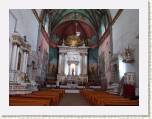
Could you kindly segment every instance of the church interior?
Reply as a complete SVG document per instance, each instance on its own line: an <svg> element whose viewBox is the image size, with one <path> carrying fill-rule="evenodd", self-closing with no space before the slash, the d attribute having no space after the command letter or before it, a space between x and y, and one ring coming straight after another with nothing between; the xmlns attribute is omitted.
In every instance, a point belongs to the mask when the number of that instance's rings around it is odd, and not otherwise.
<svg viewBox="0 0 152 119"><path fill-rule="evenodd" d="M138 106L139 104L139 11L135 9L10 9L9 12L9 105L12 106Z"/></svg>

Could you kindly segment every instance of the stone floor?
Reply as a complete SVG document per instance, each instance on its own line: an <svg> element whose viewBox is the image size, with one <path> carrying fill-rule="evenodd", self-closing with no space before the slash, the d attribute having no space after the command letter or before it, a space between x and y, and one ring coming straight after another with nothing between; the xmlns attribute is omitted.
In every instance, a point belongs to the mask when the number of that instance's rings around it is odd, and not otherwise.
<svg viewBox="0 0 152 119"><path fill-rule="evenodd" d="M89 103L79 94L81 93L73 93L75 94L71 93L66 93L61 101L60 100L59 106L89 106Z"/></svg>

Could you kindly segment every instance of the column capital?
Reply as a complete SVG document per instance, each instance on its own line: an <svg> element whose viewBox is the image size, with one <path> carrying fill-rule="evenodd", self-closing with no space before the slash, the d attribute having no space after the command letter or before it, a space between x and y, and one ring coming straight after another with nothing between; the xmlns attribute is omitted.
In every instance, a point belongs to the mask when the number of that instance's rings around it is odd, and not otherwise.
<svg viewBox="0 0 152 119"><path fill-rule="evenodd" d="M12 44L15 45L20 46L22 44L16 40L13 40Z"/></svg>

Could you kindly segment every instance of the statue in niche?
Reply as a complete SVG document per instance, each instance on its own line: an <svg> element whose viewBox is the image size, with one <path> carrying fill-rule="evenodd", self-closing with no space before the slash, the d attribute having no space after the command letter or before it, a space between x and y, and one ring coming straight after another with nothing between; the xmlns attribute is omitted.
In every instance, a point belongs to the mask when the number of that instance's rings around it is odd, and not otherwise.
<svg viewBox="0 0 152 119"><path fill-rule="evenodd" d="M121 55L123 59L124 62L133 62L134 61L134 57L133 52L134 54L134 49L130 48L128 44L128 48L125 48L123 53Z"/></svg>
<svg viewBox="0 0 152 119"><path fill-rule="evenodd" d="M72 68L72 76L74 76L74 68Z"/></svg>
<svg viewBox="0 0 152 119"><path fill-rule="evenodd" d="M52 67L51 71L52 71L53 74L54 72L55 67L53 63Z"/></svg>
<svg viewBox="0 0 152 119"><path fill-rule="evenodd" d="M26 73L23 78L24 82L25 83L29 83L30 81L28 76L27 73Z"/></svg>
<svg viewBox="0 0 152 119"><path fill-rule="evenodd" d="M96 73L94 64L91 68L91 73L94 74Z"/></svg>
<svg viewBox="0 0 152 119"><path fill-rule="evenodd" d="M131 52L129 48L129 45L128 48L125 48L124 54L126 58L130 58L131 56Z"/></svg>

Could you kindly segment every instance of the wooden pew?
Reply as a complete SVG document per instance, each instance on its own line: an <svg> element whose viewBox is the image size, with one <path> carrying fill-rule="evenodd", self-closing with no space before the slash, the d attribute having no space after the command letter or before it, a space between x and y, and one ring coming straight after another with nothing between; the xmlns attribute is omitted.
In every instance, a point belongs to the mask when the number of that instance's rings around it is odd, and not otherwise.
<svg viewBox="0 0 152 119"><path fill-rule="evenodd" d="M44 89L42 90L41 91L41 92L54 93L61 95L60 96L61 99L65 93L66 92L62 89Z"/></svg>
<svg viewBox="0 0 152 119"><path fill-rule="evenodd" d="M32 94L28 95L25 95L21 97L34 98L38 98L49 99L51 101L50 105L57 105L59 103L59 99L55 96L54 95L52 96L45 95L37 94Z"/></svg>
<svg viewBox="0 0 152 119"><path fill-rule="evenodd" d="M22 97L18 97L14 96L16 97L10 97L9 101L9 105L12 106L48 106L52 103L51 102L49 99L39 98L30 98Z"/></svg>
<svg viewBox="0 0 152 119"><path fill-rule="evenodd" d="M35 92L29 95L26 96L35 97L47 97L51 99L52 103L52 105L56 105L59 104L60 99L60 95L58 93L52 92L42 91L38 91L40 92Z"/></svg>
<svg viewBox="0 0 152 119"><path fill-rule="evenodd" d="M125 98L121 96L110 94L106 92L100 91L93 91L87 90L84 90L80 91L81 95L83 95L86 99L87 100L88 100L90 104L95 105L102 105L113 106L117 106L115 105L120 106L138 106L139 104L139 100L131 100L127 98Z"/></svg>
<svg viewBox="0 0 152 119"><path fill-rule="evenodd" d="M30 94L21 95L11 96L10 100L10 104L13 105L19 105L23 104L24 100L25 102L26 103L23 105L39 105L37 106L42 105L44 104L41 102L45 102L45 100L49 100L49 102L50 100L49 105L58 105L59 103L59 102L63 96L64 94L64 90L56 89L58 90L54 89L45 89L43 90L34 92ZM34 100L35 102L36 103L32 104L32 101L30 100ZM45 103L44 105L46 105ZM38 100L40 101L37 101Z"/></svg>

